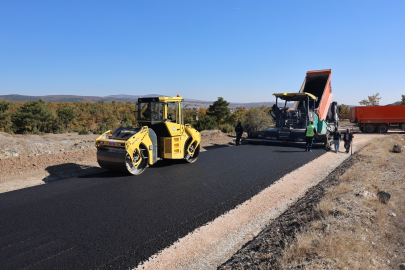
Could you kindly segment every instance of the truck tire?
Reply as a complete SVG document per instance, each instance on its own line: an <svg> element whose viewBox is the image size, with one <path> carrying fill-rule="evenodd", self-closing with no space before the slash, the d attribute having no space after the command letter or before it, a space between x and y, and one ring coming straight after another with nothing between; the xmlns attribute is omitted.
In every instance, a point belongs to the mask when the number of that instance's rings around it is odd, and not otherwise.
<svg viewBox="0 0 405 270"><path fill-rule="evenodd" d="M368 133L372 133L375 132L375 125L373 124L366 124L364 127L364 132Z"/></svg>
<svg viewBox="0 0 405 270"><path fill-rule="evenodd" d="M377 127L377 132L380 133L386 133L388 130L388 125L386 124L379 124Z"/></svg>

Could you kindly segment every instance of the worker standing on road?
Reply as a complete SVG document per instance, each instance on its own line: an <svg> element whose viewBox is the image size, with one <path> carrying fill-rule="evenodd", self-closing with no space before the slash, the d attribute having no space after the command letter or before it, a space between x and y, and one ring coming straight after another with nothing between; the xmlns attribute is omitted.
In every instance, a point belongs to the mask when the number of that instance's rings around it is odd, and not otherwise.
<svg viewBox="0 0 405 270"><path fill-rule="evenodd" d="M354 137L352 131L351 133L349 129L348 130L347 128L346 133L344 136L344 146L346 150L346 153L349 153L352 141Z"/></svg>
<svg viewBox="0 0 405 270"><path fill-rule="evenodd" d="M313 140L314 135L317 134L316 128L314 126L312 121L311 120L310 125L307 126L305 131L306 137L306 152L313 152L311 151Z"/></svg>
<svg viewBox="0 0 405 270"><path fill-rule="evenodd" d="M236 137L236 145L239 145L240 143L241 138L243 133L243 127L241 126L241 122L238 122L237 126L235 127Z"/></svg>
<svg viewBox="0 0 405 270"><path fill-rule="evenodd" d="M339 132L338 127L335 127L335 130L333 134L334 140L334 144L336 154L338 151L339 153L339 149L341 137L341 132Z"/></svg>

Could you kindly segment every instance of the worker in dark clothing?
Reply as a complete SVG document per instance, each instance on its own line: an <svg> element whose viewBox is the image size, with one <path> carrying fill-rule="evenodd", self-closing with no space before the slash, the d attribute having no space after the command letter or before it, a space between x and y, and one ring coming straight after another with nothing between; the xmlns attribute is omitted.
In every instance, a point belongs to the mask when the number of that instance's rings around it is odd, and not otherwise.
<svg viewBox="0 0 405 270"><path fill-rule="evenodd" d="M341 137L341 133L338 129L338 127L335 127L335 131L333 132L334 144L336 154L338 151L339 153L339 149Z"/></svg>
<svg viewBox="0 0 405 270"><path fill-rule="evenodd" d="M243 133L243 127L241 126L241 122L238 122L237 126L235 127L236 137L236 145L239 145L240 143L241 138Z"/></svg>
<svg viewBox="0 0 405 270"><path fill-rule="evenodd" d="M307 126L305 131L306 139L306 152L313 152L311 151L313 140L314 135L317 134L316 128L314 126L312 121L311 120L310 125Z"/></svg>
<svg viewBox="0 0 405 270"><path fill-rule="evenodd" d="M346 153L349 153L351 145L353 138L354 137L352 131L351 133L349 129L348 130L347 128L346 133L346 135L345 133L343 138L344 140L344 146L346 150Z"/></svg>

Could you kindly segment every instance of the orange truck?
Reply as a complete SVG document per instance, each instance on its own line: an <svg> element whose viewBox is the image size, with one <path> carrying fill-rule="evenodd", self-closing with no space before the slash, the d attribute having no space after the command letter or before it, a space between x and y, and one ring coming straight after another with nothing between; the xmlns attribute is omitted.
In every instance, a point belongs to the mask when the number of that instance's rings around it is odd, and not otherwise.
<svg viewBox="0 0 405 270"><path fill-rule="evenodd" d="M356 123L362 132L368 133L372 133L376 132L381 133L386 133L390 129L405 129L405 105L390 105L386 106L358 106L350 108L350 122Z"/></svg>

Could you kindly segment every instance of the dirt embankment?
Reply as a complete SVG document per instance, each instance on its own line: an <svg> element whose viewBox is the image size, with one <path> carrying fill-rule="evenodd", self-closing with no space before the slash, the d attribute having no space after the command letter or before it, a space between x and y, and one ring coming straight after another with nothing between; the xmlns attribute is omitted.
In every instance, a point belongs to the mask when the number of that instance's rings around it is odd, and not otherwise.
<svg viewBox="0 0 405 270"><path fill-rule="evenodd" d="M104 170L97 164L95 141L99 135L79 135L76 133L37 135L11 135L6 133L0 132L0 193L45 183L55 180L73 177ZM216 130L202 132L202 151L234 145L233 137Z"/></svg>
<svg viewBox="0 0 405 270"><path fill-rule="evenodd" d="M218 269L405 269L405 236L404 232L405 216L405 198L403 194L405 187L405 171L403 167L405 161L405 135L397 135L381 136L357 153L346 160L318 185L312 188L299 200L262 231L258 236L248 243L229 260ZM388 203L381 202L377 193L382 191L390 193L392 197ZM393 144L401 144L404 152L400 153L392 153Z"/></svg>

